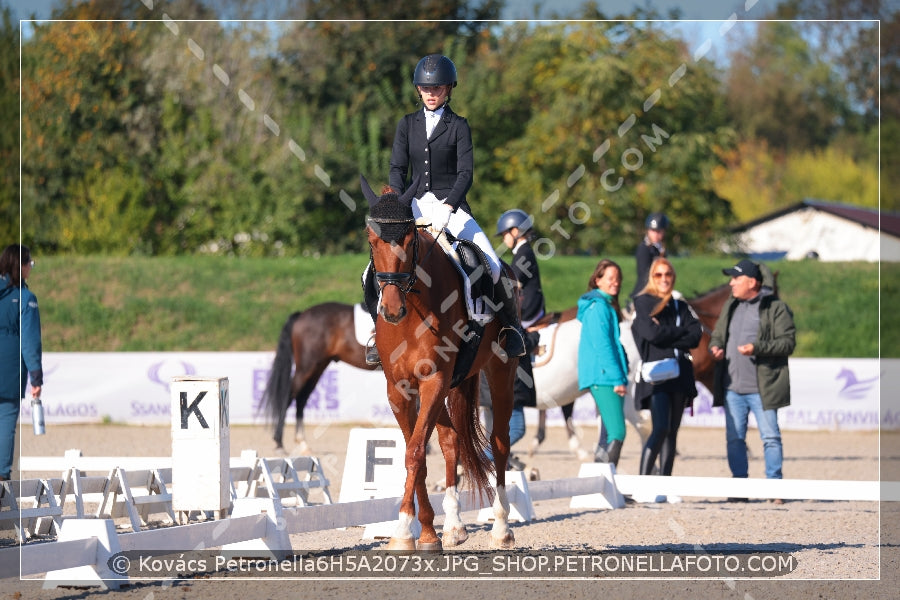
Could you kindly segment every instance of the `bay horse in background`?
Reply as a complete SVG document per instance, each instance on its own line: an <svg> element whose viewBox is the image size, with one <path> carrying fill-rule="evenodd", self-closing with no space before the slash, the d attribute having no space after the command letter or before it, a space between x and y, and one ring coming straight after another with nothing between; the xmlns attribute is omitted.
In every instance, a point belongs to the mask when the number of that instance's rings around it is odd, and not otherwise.
<svg viewBox="0 0 900 600"><path fill-rule="evenodd" d="M491 532L492 548L513 548L515 539L508 526L509 504L505 489L505 476L510 448L508 425L513 406L513 387L518 360L508 357L500 345L504 330L496 318L483 324L483 332L469 320L464 285L453 261L436 243L444 231L433 235L416 226L411 205L415 183L401 197L387 190L378 198L361 176L361 188L370 208L366 230L371 252L371 265L378 288L376 342L386 380L388 400L406 442L406 480L399 511L399 524L389 542L387 549L436 551L464 542L468 535L459 516L459 493L457 487L457 463L461 466L474 495L493 497L494 522ZM439 540L433 525L434 513L426 485L426 443L435 428L445 461L446 481L443 534ZM490 488L491 464L486 454L487 444L478 416L479 373L485 371L492 395L495 425L490 440L496 480L495 494ZM458 370L466 349L479 339L483 339L468 366ZM413 539L411 524L416 515L416 499L421 530L418 541Z"/></svg>
<svg viewBox="0 0 900 600"><path fill-rule="evenodd" d="M342 361L355 367L370 370L375 368L366 364L364 346L359 343L355 334L354 306L336 302L326 302L292 314L288 318L281 331L268 381L262 396L262 402L269 421L275 424L273 435L278 453L284 453L283 434L287 412L292 402L296 403L296 422L295 431L296 453L303 454L308 453L309 448L305 438L303 423L303 413L310 395L329 364L336 361Z"/></svg>
<svg viewBox="0 0 900 600"><path fill-rule="evenodd" d="M533 369L539 414L537 430L528 453L533 455L545 438L546 410L555 407L570 407L583 392L578 389L577 376L578 341L580 337L580 323L577 319L577 306L560 312L547 315L530 328L542 334L537 351L549 352L548 357L537 356ZM730 285L724 284L686 301L700 321L703 333L699 345L690 351L695 378L711 391L713 387L714 362L709 351L710 336L723 306L731 294ZM649 410L636 410L633 399L635 384L633 377L639 362L639 356L631 331L631 320L627 318L620 323L620 337L629 361L629 379L624 408L626 421L631 424L640 436L642 446L649 435L651 427ZM570 448L582 461L593 455L583 449L575 427L570 418L571 412L571 408L564 413Z"/></svg>

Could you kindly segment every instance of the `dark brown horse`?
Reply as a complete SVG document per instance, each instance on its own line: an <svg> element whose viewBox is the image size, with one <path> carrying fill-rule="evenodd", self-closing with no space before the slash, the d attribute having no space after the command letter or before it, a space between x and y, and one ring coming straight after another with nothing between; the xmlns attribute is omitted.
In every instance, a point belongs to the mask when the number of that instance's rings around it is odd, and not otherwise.
<svg viewBox="0 0 900 600"><path fill-rule="evenodd" d="M274 437L277 452L284 452L283 431L287 412L292 402L296 403L296 419L295 440L298 452L302 454L308 451L303 425L303 413L309 397L329 363L341 361L362 369L374 369L365 362L365 348L356 340L354 320L354 306L335 302L326 302L290 315L281 331L268 381L261 399L270 421L274 423Z"/></svg>
<svg viewBox="0 0 900 600"><path fill-rule="evenodd" d="M377 197L362 177L361 188L370 208L367 229L375 278L379 288L376 325L376 346L381 357L386 380L388 400L406 442L406 481L399 512L399 524L388 545L388 550L437 550L463 542L467 535L458 514L457 462L476 492L491 495L488 475L492 467L485 453L487 444L478 417L479 371L485 370L493 402L494 420L490 443L495 467L494 523L490 538L493 547L512 548L515 538L508 526L509 504L504 487L509 447L508 424L513 404L513 385L518 361L507 356L499 342L505 338L497 318L485 324L479 336L478 327L471 327L464 297L465 290L456 268L444 251L436 246L435 237L416 226L411 205L415 184L402 196L389 192ZM435 428L444 457L447 488L445 493L443 539L439 539L433 525L434 514L426 485L426 443ZM457 372L466 347L483 338L470 364ZM417 542L413 539L411 524L416 515L416 498L422 531ZM454 387L452 383L461 376L461 383Z"/></svg>

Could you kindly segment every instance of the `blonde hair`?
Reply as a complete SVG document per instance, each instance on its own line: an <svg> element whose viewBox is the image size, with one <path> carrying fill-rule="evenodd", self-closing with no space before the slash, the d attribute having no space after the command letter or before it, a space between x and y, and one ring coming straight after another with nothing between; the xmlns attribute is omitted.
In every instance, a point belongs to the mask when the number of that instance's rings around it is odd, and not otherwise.
<svg viewBox="0 0 900 600"><path fill-rule="evenodd" d="M672 297L672 292L675 287L676 274L674 268L669 260L664 257L657 257L651 264L648 274L648 281L644 288L640 291L639 295L646 294L652 295L661 299L659 303L650 311L650 316L655 316L663 310ZM673 272L672 285L669 291L665 293L660 292L653 276L654 271L661 265L667 266Z"/></svg>

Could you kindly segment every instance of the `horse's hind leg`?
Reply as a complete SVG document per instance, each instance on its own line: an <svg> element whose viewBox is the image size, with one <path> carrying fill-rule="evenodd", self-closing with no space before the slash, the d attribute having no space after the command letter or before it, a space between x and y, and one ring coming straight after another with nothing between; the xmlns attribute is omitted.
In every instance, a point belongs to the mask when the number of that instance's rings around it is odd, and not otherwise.
<svg viewBox="0 0 900 600"><path fill-rule="evenodd" d="M505 480L508 457L510 453L509 422L513 407L513 385L516 372L498 368L495 373L489 373L495 422L491 437L491 443L495 466L496 482L496 492L493 505L494 515L494 522L491 532L491 548L510 549L515 546L515 538L509 527L509 504L506 492Z"/></svg>
<svg viewBox="0 0 900 600"><path fill-rule="evenodd" d="M575 425L573 417L574 407L574 402L560 407L562 411L568 439L568 444L569 448L580 461L584 462L591 458L590 454L582 448L580 442L581 440Z"/></svg>
<svg viewBox="0 0 900 600"><path fill-rule="evenodd" d="M540 409L538 415L538 423L535 437L533 439L527 455L531 458L535 454L539 447L544 441L546 434L546 409Z"/></svg>
<svg viewBox="0 0 900 600"><path fill-rule="evenodd" d="M509 528L509 516L510 510L505 483L502 485L498 484L496 490L493 506L494 522L491 532L491 547L497 549L512 549L515 545L515 540L514 535Z"/></svg>

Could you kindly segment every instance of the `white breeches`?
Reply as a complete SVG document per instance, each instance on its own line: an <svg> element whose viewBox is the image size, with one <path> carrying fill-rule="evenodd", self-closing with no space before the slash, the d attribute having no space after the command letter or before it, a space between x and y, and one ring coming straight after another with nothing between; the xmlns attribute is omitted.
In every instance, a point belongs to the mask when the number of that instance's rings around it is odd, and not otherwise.
<svg viewBox="0 0 900 600"><path fill-rule="evenodd" d="M462 210L456 210L451 216L446 228L454 236L475 243L482 251L487 258L491 271L492 280L496 285L501 273L501 265L500 260L493 248L489 239L471 215ZM431 219L435 206L442 204L430 191L418 199L413 199L412 204L413 214L416 219L423 217Z"/></svg>

